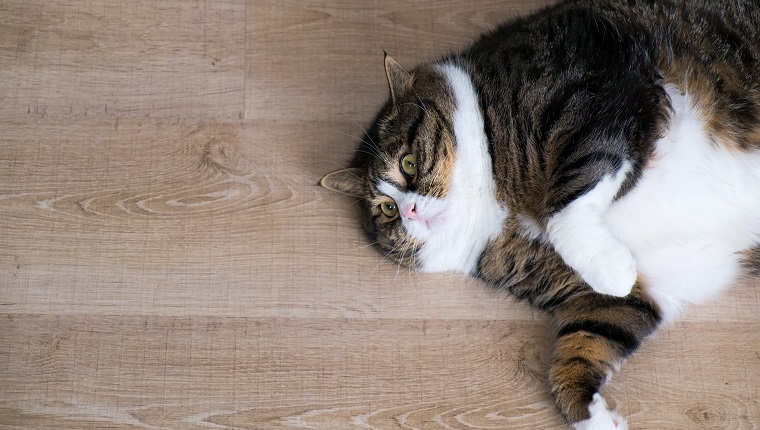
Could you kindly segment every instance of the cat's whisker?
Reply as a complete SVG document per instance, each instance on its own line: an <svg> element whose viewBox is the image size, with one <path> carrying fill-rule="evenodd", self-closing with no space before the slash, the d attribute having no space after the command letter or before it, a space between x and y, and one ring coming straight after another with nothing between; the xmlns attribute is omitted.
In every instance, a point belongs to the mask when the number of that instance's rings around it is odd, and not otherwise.
<svg viewBox="0 0 760 430"><path fill-rule="evenodd" d="M372 144L372 145L379 153L379 147L369 134L367 130L357 121L349 115L345 113L341 113L345 116L351 120L363 130L365 134L369 139Z"/></svg>
<svg viewBox="0 0 760 430"><path fill-rule="evenodd" d="M319 161L323 161L329 163L330 163L336 166L340 169L344 169L348 167L346 166L345 166L331 159L319 159Z"/></svg>
<svg viewBox="0 0 760 430"><path fill-rule="evenodd" d="M389 252L385 254L375 267L372 272L370 276L374 276L374 274L378 267L384 262L386 258L398 249L398 246L394 246Z"/></svg>
<svg viewBox="0 0 760 430"><path fill-rule="evenodd" d="M357 249L364 249L375 245L379 243L379 241L377 241L364 245L362 245L356 248Z"/></svg>
<svg viewBox="0 0 760 430"><path fill-rule="evenodd" d="M353 139L368 146L369 148L375 151L368 151L360 148L355 151L358 153L362 153L374 158L379 156L379 150L374 143L370 143L363 139L359 137L346 133L340 132L336 132L337 134L345 136ZM368 135L365 136L369 137Z"/></svg>
<svg viewBox="0 0 760 430"><path fill-rule="evenodd" d="M373 158L375 158L379 156L379 154L365 150L359 148L355 150L355 153L364 154L365 154Z"/></svg>
<svg viewBox="0 0 760 430"><path fill-rule="evenodd" d="M349 197L353 197L355 200L353 204L355 204L361 201L361 198L354 195L337 190L329 190L332 192L336 192L342 195Z"/></svg>
<svg viewBox="0 0 760 430"><path fill-rule="evenodd" d="M427 113L427 110L425 106L423 105L418 104L416 103L409 102L401 104L402 106L409 105L414 106Z"/></svg>
<svg viewBox="0 0 760 430"><path fill-rule="evenodd" d="M364 150L359 149L359 150L355 151L358 153L365 154L369 156L374 158L380 156L376 153Z"/></svg>
<svg viewBox="0 0 760 430"><path fill-rule="evenodd" d="M419 101L421 106L420 106L425 113L427 114L428 112L424 102L414 87L411 87L412 90Z"/></svg>
<svg viewBox="0 0 760 430"><path fill-rule="evenodd" d="M355 136L349 133L335 131L336 134L344 136L349 137L355 140L365 144L370 145L370 143L365 140L364 139L357 136Z"/></svg>
<svg viewBox="0 0 760 430"><path fill-rule="evenodd" d="M415 270L417 269L416 264L413 268L413 271L417 280L424 284L424 283L420 275L420 274L419 270ZM416 243L414 253L415 258L417 258L417 253L419 250L417 247Z"/></svg>
<svg viewBox="0 0 760 430"><path fill-rule="evenodd" d="M409 283L411 287L415 294L415 295L420 296L419 291L418 291L412 278L413 271L418 280L420 280L419 273L415 268L417 256L417 243L413 242L411 257L411 263L408 268L409 276Z"/></svg>
<svg viewBox="0 0 760 430"><path fill-rule="evenodd" d="M361 198L357 198L352 202L351 206L353 206L357 205L361 203L363 199ZM376 241L375 243L377 243Z"/></svg>
<svg viewBox="0 0 760 430"><path fill-rule="evenodd" d="M374 268L370 275L370 277L373 277L377 269L384 261L387 256L393 251L391 250L380 259Z"/></svg>
<svg viewBox="0 0 760 430"><path fill-rule="evenodd" d="M411 241L407 241L406 245L403 250L397 264L397 270L395 280L397 281L403 261L404 258L411 245Z"/></svg>
<svg viewBox="0 0 760 430"><path fill-rule="evenodd" d="M415 270L414 272L417 279L423 286L426 286L426 284L421 275L419 270ZM419 251L419 250L420 249L416 250Z"/></svg>
<svg viewBox="0 0 760 430"><path fill-rule="evenodd" d="M401 266L404 265L404 258L406 258L409 252L409 264L406 264L409 274L409 284L412 288L416 295L420 295L416 288L412 280L411 276L411 272L414 270L415 260L417 249L417 245L414 239L409 239L399 246L405 245L401 256L398 261L396 279L398 282L398 277L400 273Z"/></svg>

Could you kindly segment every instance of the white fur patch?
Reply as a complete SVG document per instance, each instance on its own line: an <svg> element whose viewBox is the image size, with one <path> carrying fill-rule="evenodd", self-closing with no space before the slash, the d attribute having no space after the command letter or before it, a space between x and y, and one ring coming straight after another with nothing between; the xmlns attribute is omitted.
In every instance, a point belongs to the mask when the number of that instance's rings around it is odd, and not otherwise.
<svg viewBox="0 0 760 430"><path fill-rule="evenodd" d="M602 217L614 199L631 168L630 162L626 161L621 169L614 175L607 175L592 189L572 202L548 221L546 234L555 249L565 262L571 267L598 293L620 296L629 294L636 280L637 274L635 262L627 246L616 237L608 225L603 221Z"/></svg>
<svg viewBox="0 0 760 430"><path fill-rule="evenodd" d="M589 419L572 424L575 430L628 430L628 425L624 418L616 412L609 410L603 397L599 393L595 393L592 401L589 405L588 409L591 415Z"/></svg>
<svg viewBox="0 0 760 430"><path fill-rule="evenodd" d="M445 200L441 200L442 211L431 224L429 233L407 229L412 235L426 240L418 253L423 271L432 272L455 271L471 274L475 271L480 256L489 242L501 233L507 210L497 202L487 138L485 134L483 119L479 108L477 94L470 78L462 68L452 63L438 66L452 88L456 105L452 120L456 143L456 157L449 191Z"/></svg>
<svg viewBox="0 0 760 430"><path fill-rule="evenodd" d="M687 94L682 95L676 87L668 86L667 91L672 101L674 112L668 134L657 142L655 155L635 187L625 196L610 207L604 218L616 236L626 244L636 259L639 272L649 285L649 291L663 310L666 322L672 320L684 305L699 302L719 292L736 280L740 272L740 252L756 244L760 238L760 151L747 153L712 142L705 132L701 114Z"/></svg>

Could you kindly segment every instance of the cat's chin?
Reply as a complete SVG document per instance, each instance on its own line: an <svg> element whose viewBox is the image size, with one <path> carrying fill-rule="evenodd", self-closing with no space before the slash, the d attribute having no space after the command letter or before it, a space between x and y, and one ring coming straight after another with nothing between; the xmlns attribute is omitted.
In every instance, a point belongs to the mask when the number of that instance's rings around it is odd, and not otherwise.
<svg viewBox="0 0 760 430"><path fill-rule="evenodd" d="M407 233L415 239L422 240L428 240L434 234L436 225L435 217L432 218L416 220L404 219L402 223Z"/></svg>

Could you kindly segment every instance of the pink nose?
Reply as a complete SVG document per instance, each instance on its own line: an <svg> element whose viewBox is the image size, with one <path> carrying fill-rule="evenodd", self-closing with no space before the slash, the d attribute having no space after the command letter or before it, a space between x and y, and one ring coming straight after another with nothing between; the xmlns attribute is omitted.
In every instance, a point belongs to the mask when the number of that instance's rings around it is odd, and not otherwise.
<svg viewBox="0 0 760 430"><path fill-rule="evenodd" d="M414 203L407 203L402 209L402 216L408 219L415 220L422 220L422 219L419 215L416 210L416 204Z"/></svg>

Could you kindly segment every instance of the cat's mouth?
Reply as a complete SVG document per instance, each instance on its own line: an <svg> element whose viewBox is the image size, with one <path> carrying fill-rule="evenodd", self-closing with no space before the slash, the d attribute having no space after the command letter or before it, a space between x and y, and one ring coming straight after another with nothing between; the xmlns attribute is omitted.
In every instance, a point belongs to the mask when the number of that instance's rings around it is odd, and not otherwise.
<svg viewBox="0 0 760 430"><path fill-rule="evenodd" d="M415 203L408 203L406 206L401 208L401 214L402 222L408 233L414 237L420 239L426 239L430 238L445 220L445 207L421 207Z"/></svg>
<svg viewBox="0 0 760 430"><path fill-rule="evenodd" d="M428 229L440 219L442 211L436 211L432 214L430 210L421 210L415 202L411 202L401 209L401 214L403 218L410 222L415 222L423 224Z"/></svg>

